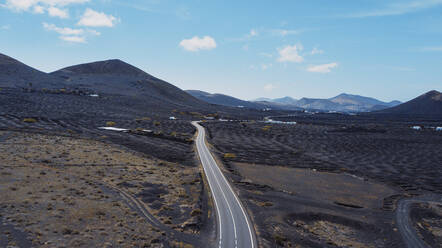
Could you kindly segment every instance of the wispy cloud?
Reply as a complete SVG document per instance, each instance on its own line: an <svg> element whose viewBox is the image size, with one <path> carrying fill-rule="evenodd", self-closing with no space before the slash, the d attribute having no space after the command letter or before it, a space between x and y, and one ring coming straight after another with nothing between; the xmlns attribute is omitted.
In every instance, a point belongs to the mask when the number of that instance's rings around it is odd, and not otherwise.
<svg viewBox="0 0 442 248"><path fill-rule="evenodd" d="M252 29L247 33L239 37L226 39L226 41L231 42L246 42L251 40L256 37L261 36L278 36L283 37L291 35L297 35L305 31L303 30L283 29L277 29L259 28L255 28L253 29Z"/></svg>
<svg viewBox="0 0 442 248"><path fill-rule="evenodd" d="M315 47L314 47L311 52L311 55L322 54L324 53L324 51L319 49Z"/></svg>
<svg viewBox="0 0 442 248"><path fill-rule="evenodd" d="M249 41L253 38L259 36L260 33L259 33L257 29L251 29L249 32L240 37L232 38L227 38L226 41L231 42L244 42Z"/></svg>
<svg viewBox="0 0 442 248"><path fill-rule="evenodd" d="M11 28L10 25L1 25L0 28L0 30L9 30Z"/></svg>
<svg viewBox="0 0 442 248"><path fill-rule="evenodd" d="M75 43L86 43L85 37L77 36L61 36L60 39L61 39L68 42Z"/></svg>
<svg viewBox="0 0 442 248"><path fill-rule="evenodd" d="M424 52L442 52L442 46L434 46L430 47L422 47L420 50Z"/></svg>
<svg viewBox="0 0 442 248"><path fill-rule="evenodd" d="M302 30L297 30L279 29L271 29L266 31L268 33L269 33L273 35L280 36L285 37L283 36L293 35L297 35L303 32Z"/></svg>
<svg viewBox="0 0 442 248"><path fill-rule="evenodd" d="M325 64L310 66L307 69L307 71L311 72L320 73L327 73L331 72L331 69L338 67L338 65L335 61L334 63Z"/></svg>
<svg viewBox="0 0 442 248"><path fill-rule="evenodd" d="M416 69L411 67L397 66L390 66L389 68L396 71L407 72L416 71Z"/></svg>
<svg viewBox="0 0 442 248"><path fill-rule="evenodd" d="M277 87L273 84L268 84L264 86L264 90L267 91L271 91L275 89Z"/></svg>
<svg viewBox="0 0 442 248"><path fill-rule="evenodd" d="M62 35L81 35L85 32L84 31L83 29L75 29L64 27L66 28L57 27L57 26L53 24L43 23L43 27L48 31L54 31Z"/></svg>
<svg viewBox="0 0 442 248"><path fill-rule="evenodd" d="M442 0L414 0L416 1L398 2L389 4L379 9L350 14L348 15L344 15L344 17L353 18L362 18L373 17L390 16L401 15L415 12L423 10L442 5Z"/></svg>
<svg viewBox="0 0 442 248"><path fill-rule="evenodd" d="M266 70L272 67L273 66L270 62L270 64L261 64L261 68L262 70Z"/></svg>
<svg viewBox="0 0 442 248"><path fill-rule="evenodd" d="M258 54L263 57L272 58L273 56L273 54L269 53L262 52Z"/></svg>
<svg viewBox="0 0 442 248"><path fill-rule="evenodd" d="M100 35L100 33L94 30L75 29L66 27L59 27L53 24L43 23L44 30L51 31L58 33L60 35L59 38L64 41L76 43L86 43L86 36L92 36L90 35L96 36Z"/></svg>

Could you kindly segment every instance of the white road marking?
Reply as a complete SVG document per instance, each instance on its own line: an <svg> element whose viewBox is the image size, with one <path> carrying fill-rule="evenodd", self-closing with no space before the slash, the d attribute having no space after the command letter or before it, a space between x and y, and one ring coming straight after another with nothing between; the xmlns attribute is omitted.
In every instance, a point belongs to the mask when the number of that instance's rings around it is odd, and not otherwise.
<svg viewBox="0 0 442 248"><path fill-rule="evenodd" d="M205 129L196 122L191 123L196 126L198 130L197 143L197 147L198 153L202 163L213 196L218 213L217 214L219 221L220 236L219 247L222 247L222 238L223 240L222 232L221 215L220 217L219 205L216 199L215 194L215 190L212 185L209 178L209 174L214 177L217 185L223 196L223 197L227 204L227 206L233 222L234 232L235 240L234 238L235 247L238 247L238 243L237 230L235 218L230 204L225 193L222 188L218 177L213 168L216 167L217 172L220 174L226 184L233 195L236 202L240 208L243 216L245 218L250 238L250 243L252 248L256 247L255 246L254 237L252 231L249 219L239 199L235 193L233 189L220 169L205 143ZM203 162L204 157L209 164L205 166ZM205 167L210 166L207 168Z"/></svg>

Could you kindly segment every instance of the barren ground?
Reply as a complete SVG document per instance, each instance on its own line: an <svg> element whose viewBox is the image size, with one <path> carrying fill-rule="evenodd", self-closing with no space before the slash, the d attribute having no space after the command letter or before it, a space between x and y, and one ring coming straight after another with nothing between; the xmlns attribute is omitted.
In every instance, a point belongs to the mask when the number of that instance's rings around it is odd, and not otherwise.
<svg viewBox="0 0 442 248"><path fill-rule="evenodd" d="M124 147L84 138L1 131L0 154L0 209L3 236L0 240L1 246L30 243L40 247L140 247L173 246L184 240L199 243L192 235L199 232L202 187L201 178L198 168L147 158L141 154L131 151Z"/></svg>
<svg viewBox="0 0 442 248"><path fill-rule="evenodd" d="M252 122L208 122L203 124L208 128L209 140L215 152L224 163L226 172L239 190L239 195L245 201L255 224L261 246L267 247L405 247L395 225L394 211L398 199L416 194L435 193L442 193L440 162L442 151L442 133L426 129L418 133L409 127L415 123L370 122L365 121L336 119L324 120L312 118L309 122L287 125ZM433 237L426 235L433 240L428 242L438 242Z"/></svg>

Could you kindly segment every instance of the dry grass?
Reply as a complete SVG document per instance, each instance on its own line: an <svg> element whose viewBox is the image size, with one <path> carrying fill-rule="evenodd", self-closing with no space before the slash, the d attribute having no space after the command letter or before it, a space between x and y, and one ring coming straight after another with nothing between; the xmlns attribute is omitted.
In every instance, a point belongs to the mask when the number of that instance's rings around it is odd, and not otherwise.
<svg viewBox="0 0 442 248"><path fill-rule="evenodd" d="M108 121L107 123L106 121L106 126L108 127L112 127L116 125L116 123L112 121Z"/></svg>
<svg viewBox="0 0 442 248"><path fill-rule="evenodd" d="M70 247L103 247L108 243L114 247L151 247L151 240L162 240L166 239L123 201L119 194L109 189L106 185L115 185L134 196L149 188L145 183L166 191L160 195L161 203L167 209L178 209L179 217L176 213L162 212L160 216L166 216L163 221L175 229L186 231L181 225L193 217L190 210L197 208L201 190L198 169L149 159L120 147L91 140L33 134L13 133L8 139L0 144L0 200L0 207L4 207L1 215L30 234L36 247L55 247L63 245ZM159 216L161 211L150 207L154 202L146 201L146 205L152 214Z"/></svg>
<svg viewBox="0 0 442 248"><path fill-rule="evenodd" d="M32 118L25 118L24 117L23 122L28 123L35 123L38 121L36 119Z"/></svg>
<svg viewBox="0 0 442 248"><path fill-rule="evenodd" d="M236 155L232 153L225 153L223 157L226 159L232 159L236 158Z"/></svg>

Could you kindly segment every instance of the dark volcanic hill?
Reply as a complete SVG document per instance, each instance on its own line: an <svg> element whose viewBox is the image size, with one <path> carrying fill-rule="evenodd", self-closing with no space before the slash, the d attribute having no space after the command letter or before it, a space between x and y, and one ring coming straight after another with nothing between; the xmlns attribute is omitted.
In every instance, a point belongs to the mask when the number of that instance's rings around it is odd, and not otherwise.
<svg viewBox="0 0 442 248"><path fill-rule="evenodd" d="M373 113L387 114L398 115L417 116L438 117L438 118L442 117L442 93L435 90L426 93L414 99L394 107L374 112Z"/></svg>
<svg viewBox="0 0 442 248"><path fill-rule="evenodd" d="M137 68L118 59L111 60L101 61L83 64L67 67L51 74L59 75L68 74L110 74L140 76L145 76L152 77L152 76Z"/></svg>
<svg viewBox="0 0 442 248"><path fill-rule="evenodd" d="M123 95L127 96L151 98L153 100L172 103L177 105L194 106L207 104L190 95L184 91L173 85L157 78L135 67L120 60L108 60L71 66L51 73L52 76L56 77L72 88L86 88L94 91L97 93L102 93Z"/></svg>
<svg viewBox="0 0 442 248"><path fill-rule="evenodd" d="M257 109L262 109L266 107L264 104L246 101L237 98L222 94L212 94L207 92L196 90L186 90L186 92L195 97L201 100L209 103L214 104L233 107L243 107Z"/></svg>
<svg viewBox="0 0 442 248"><path fill-rule="evenodd" d="M48 74L35 69L20 62L10 57L0 53L0 87L17 87L21 88L25 87L40 88L61 88L64 86L56 78Z"/></svg>

